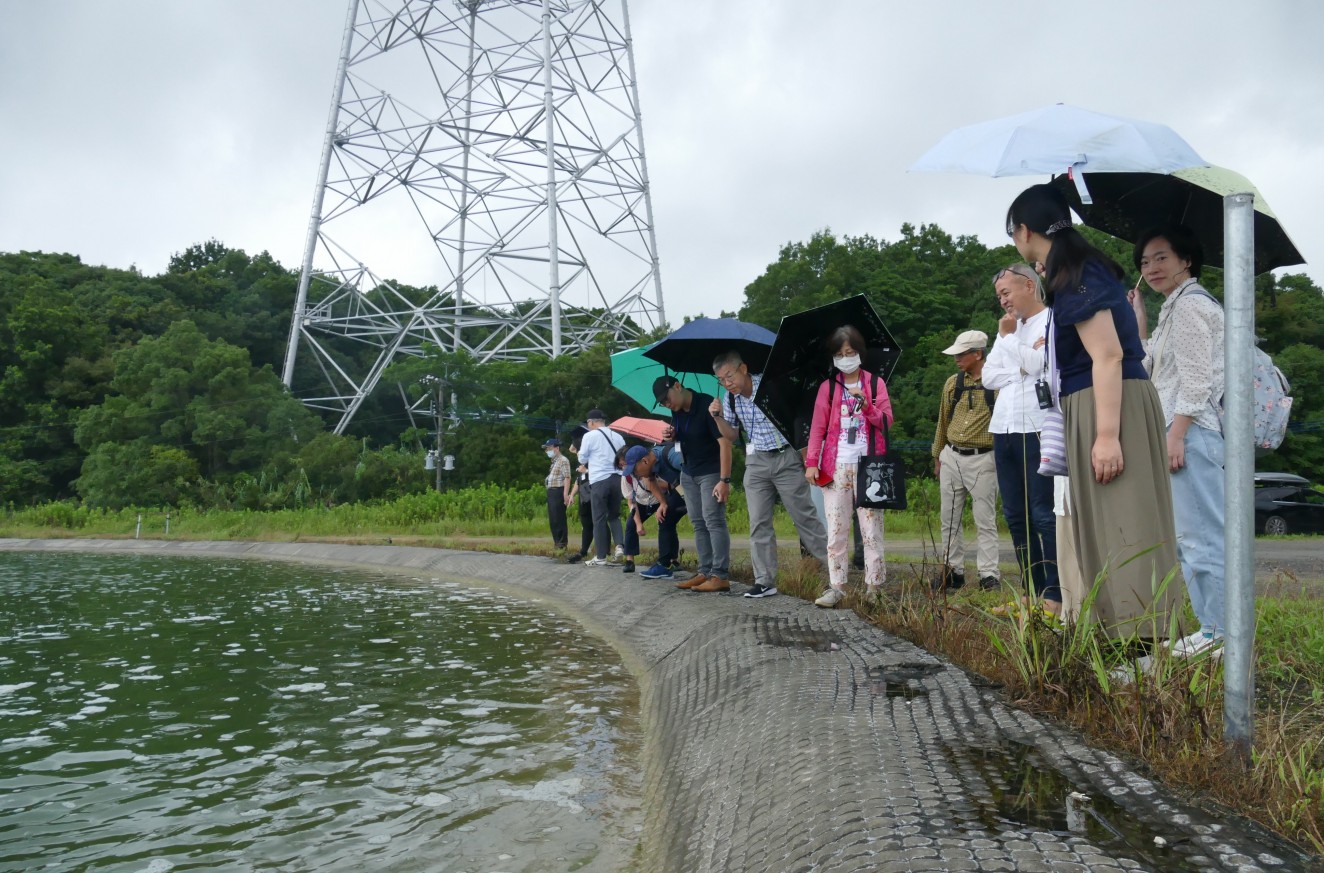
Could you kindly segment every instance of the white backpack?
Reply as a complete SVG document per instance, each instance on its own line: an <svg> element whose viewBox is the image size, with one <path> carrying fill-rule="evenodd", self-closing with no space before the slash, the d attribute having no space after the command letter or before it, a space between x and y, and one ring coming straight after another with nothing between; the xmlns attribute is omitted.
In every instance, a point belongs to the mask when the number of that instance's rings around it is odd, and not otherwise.
<svg viewBox="0 0 1324 873"><path fill-rule="evenodd" d="M1268 354L1257 348L1253 350L1253 368L1254 440L1257 449L1270 450L1278 448L1284 439L1294 398L1289 395L1290 386L1280 369L1276 367Z"/></svg>

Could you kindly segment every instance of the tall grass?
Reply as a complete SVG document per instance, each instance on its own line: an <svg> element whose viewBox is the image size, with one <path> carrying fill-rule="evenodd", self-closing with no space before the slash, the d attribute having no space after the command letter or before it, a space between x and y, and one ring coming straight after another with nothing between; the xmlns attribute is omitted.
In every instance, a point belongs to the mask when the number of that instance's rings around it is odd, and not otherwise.
<svg viewBox="0 0 1324 873"><path fill-rule="evenodd" d="M202 507L101 509L89 508L73 501L54 502L28 508L8 507L0 519L0 537L67 535L115 537L134 536L141 515L142 537L283 539L301 537L347 537L367 535L437 537L527 537L547 535L546 491L543 487L509 488L488 484L461 489L405 495L394 500L262 511L246 509L219 509ZM911 506L922 507L912 512L888 513L888 534L911 538L926 533L934 527L927 508L935 504L936 485L929 479L910 482ZM745 493L737 489L730 494L727 516L730 532L741 536L749 532ZM780 503L774 510L774 525L779 536L797 537L795 526ZM682 537L693 533L688 518L678 526Z"/></svg>
<svg viewBox="0 0 1324 873"><path fill-rule="evenodd" d="M1259 688L1254 724L1255 749L1249 770L1234 760L1223 747L1223 678L1221 661L1208 657L1174 659L1163 646L1149 646L1139 639L1110 638L1089 609L1107 573L1097 579L1079 619L1062 623L1030 609L1006 619L991 615L989 607L1005 599L1006 592L933 593L920 566L876 599L853 598L847 602L869 620L998 683L1017 705L1067 722L1104 746L1140 756L1171 784L1202 793L1265 824L1313 852L1324 854L1324 661L1318 655L1324 640L1324 601L1273 596L1258 599L1256 662ZM1173 583L1173 575L1155 582L1157 592ZM1177 635L1175 615L1166 635Z"/></svg>

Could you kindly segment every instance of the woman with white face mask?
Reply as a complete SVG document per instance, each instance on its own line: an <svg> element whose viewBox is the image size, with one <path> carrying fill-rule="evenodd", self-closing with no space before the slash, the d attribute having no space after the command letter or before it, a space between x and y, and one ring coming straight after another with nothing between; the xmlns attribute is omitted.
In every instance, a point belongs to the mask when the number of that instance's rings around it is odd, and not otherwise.
<svg viewBox="0 0 1324 873"><path fill-rule="evenodd" d="M829 336L826 345L833 361L834 373L818 387L806 456L806 480L822 487L827 521L829 590L814 602L822 607L833 608L844 598L851 533L851 511L857 513L864 545L866 583L870 594L877 593L885 578L882 509L856 508L856 471L861 456L885 452L884 427L892 424L893 416L886 385L880 376L861 369L861 359L867 350L861 333L851 325L842 325Z"/></svg>

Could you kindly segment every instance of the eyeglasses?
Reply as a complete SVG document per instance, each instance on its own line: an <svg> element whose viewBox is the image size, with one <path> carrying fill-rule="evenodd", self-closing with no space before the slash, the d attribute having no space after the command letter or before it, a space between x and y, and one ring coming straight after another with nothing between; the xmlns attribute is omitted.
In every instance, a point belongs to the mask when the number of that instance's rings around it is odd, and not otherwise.
<svg viewBox="0 0 1324 873"><path fill-rule="evenodd" d="M1017 226L1016 224L1012 223L1008 223L1005 229L1007 234L1009 238L1014 238Z"/></svg>
<svg viewBox="0 0 1324 873"><path fill-rule="evenodd" d="M721 374L715 374L715 378L723 385L727 385L732 383L737 380L739 375L738 372L730 372L725 375Z"/></svg>
<svg viewBox="0 0 1324 873"><path fill-rule="evenodd" d="M1034 278L1026 272L1029 268L1022 265L1012 265L998 271L993 278L994 285L1005 276L1012 275L1020 277L1029 281L1033 282Z"/></svg>

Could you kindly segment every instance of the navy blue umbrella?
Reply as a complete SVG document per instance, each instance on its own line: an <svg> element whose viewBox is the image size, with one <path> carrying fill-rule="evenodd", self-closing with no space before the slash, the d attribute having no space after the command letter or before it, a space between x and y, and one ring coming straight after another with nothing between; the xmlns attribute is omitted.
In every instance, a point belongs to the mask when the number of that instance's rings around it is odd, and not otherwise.
<svg viewBox="0 0 1324 873"><path fill-rule="evenodd" d="M720 354L734 350L739 353L751 372L762 372L775 338L775 333L762 327L732 318L709 319L699 318L684 325L645 351L644 356L660 363L675 372L711 374L713 361Z"/></svg>

